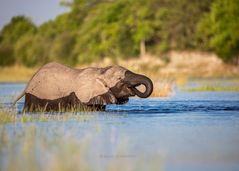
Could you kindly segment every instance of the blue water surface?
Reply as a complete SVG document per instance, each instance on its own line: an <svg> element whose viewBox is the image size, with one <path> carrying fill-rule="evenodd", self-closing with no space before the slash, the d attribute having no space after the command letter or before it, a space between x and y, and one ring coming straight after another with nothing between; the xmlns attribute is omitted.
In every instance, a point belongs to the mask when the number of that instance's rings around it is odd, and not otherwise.
<svg viewBox="0 0 239 171"><path fill-rule="evenodd" d="M150 98L146 99L132 98L126 105L109 105L105 112L90 112L85 115L94 116L95 119L85 122L80 122L73 119L63 123L54 120L46 122L36 122L37 128L47 132L51 135L51 129L55 129L62 126L66 134L71 134L72 137L80 139L88 135L93 135L89 150L87 154L88 160L96 170L105 170L106 163L113 158L121 158L133 164L137 161L144 161L145 168L141 170L151 170L147 164L155 160L159 163L162 170L171 171L239 171L239 92L175 92L173 96L166 98ZM23 91L25 84L0 84L0 95L4 104L9 106L16 95ZM20 124L8 124L4 127L9 130L14 129L24 129L25 127ZM17 110L20 116L23 105L24 97L17 105ZM100 130L96 134L96 126ZM118 147L121 147L119 155ZM81 112L76 114L83 114Z"/></svg>

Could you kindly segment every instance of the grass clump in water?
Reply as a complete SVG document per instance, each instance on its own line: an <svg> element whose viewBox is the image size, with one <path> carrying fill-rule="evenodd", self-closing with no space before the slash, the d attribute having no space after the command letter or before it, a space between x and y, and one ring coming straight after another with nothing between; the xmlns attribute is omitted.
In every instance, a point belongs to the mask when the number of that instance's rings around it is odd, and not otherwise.
<svg viewBox="0 0 239 171"><path fill-rule="evenodd" d="M4 107L0 107L0 124L13 123L19 123L38 122L42 122L55 121L66 122L70 120L78 121L79 122L83 122L95 120L97 119L97 113L87 112L49 112L43 112L31 113L27 113L17 114L17 111L9 109L10 108Z"/></svg>
<svg viewBox="0 0 239 171"><path fill-rule="evenodd" d="M8 123L11 122L15 122L16 120L16 114L14 114L8 111L4 111L0 110L0 124Z"/></svg>
<svg viewBox="0 0 239 171"><path fill-rule="evenodd" d="M16 118L16 113L15 113L8 108L6 107L2 104L1 106L0 104L0 124L3 124L11 122L16 122L17 116Z"/></svg>

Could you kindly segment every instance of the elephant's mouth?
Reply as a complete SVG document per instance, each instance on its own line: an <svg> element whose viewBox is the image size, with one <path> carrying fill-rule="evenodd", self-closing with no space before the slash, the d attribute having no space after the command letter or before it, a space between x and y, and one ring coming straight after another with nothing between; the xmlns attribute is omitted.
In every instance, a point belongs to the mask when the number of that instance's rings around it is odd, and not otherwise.
<svg viewBox="0 0 239 171"><path fill-rule="evenodd" d="M122 96L124 97L117 98L117 100L116 104L124 104L128 102L129 100L128 96Z"/></svg>

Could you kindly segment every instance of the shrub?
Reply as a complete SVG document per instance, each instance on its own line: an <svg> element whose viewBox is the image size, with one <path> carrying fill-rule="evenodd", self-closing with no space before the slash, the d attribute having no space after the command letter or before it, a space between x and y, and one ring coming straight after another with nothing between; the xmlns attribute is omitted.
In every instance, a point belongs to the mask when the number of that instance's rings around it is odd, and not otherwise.
<svg viewBox="0 0 239 171"><path fill-rule="evenodd" d="M8 44L4 44L0 45L0 66L4 66L11 65L15 63L14 50L13 46L12 46Z"/></svg>

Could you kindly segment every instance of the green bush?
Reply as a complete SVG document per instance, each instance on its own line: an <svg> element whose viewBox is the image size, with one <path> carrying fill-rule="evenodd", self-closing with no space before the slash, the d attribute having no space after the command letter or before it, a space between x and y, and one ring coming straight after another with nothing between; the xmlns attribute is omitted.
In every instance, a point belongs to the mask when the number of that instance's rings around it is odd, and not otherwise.
<svg viewBox="0 0 239 171"><path fill-rule="evenodd" d="M32 67L37 65L41 65L46 63L49 61L49 57L48 54L50 49L51 43L50 41L43 37L38 36L34 36L29 34L22 37L17 43L15 47L15 56L17 57L18 61L18 63L20 63L28 67Z"/></svg>
<svg viewBox="0 0 239 171"><path fill-rule="evenodd" d="M225 62L233 62L239 60L239 26L239 0L229 0L231 1L223 0L216 0L211 7L211 11L202 19L198 25L198 34L204 49L215 51Z"/></svg>
<svg viewBox="0 0 239 171"><path fill-rule="evenodd" d="M77 59L75 55L72 54L75 42L75 35L71 33L67 32L64 32L56 37L56 38L53 42L49 53L50 57L48 57L52 60L57 60L61 62L61 63L65 63L69 65L74 65L77 63Z"/></svg>
<svg viewBox="0 0 239 171"><path fill-rule="evenodd" d="M11 65L15 63L14 50L13 46L6 44L1 44L0 47L0 66L6 66Z"/></svg>
<svg viewBox="0 0 239 171"><path fill-rule="evenodd" d="M11 19L11 22L4 26L0 33L0 37L2 37L2 42L15 44L18 40L19 38L25 34L30 33L35 33L36 31L36 27L29 18L28 18L24 16L16 16Z"/></svg>

